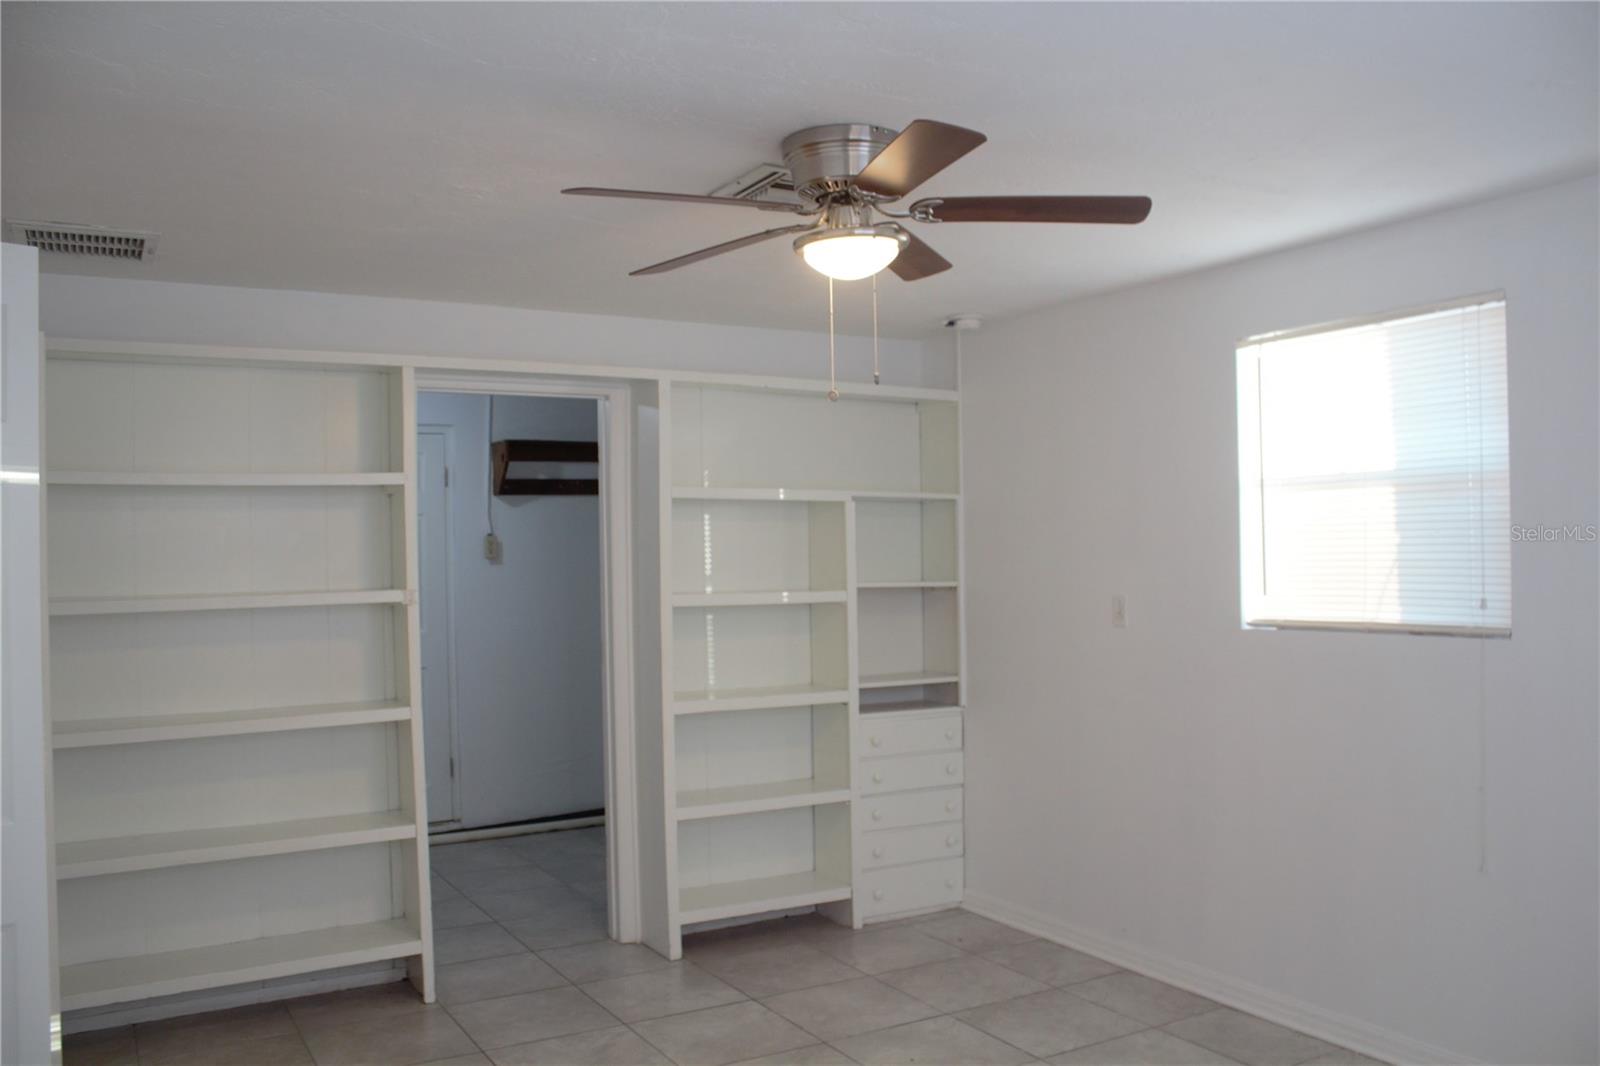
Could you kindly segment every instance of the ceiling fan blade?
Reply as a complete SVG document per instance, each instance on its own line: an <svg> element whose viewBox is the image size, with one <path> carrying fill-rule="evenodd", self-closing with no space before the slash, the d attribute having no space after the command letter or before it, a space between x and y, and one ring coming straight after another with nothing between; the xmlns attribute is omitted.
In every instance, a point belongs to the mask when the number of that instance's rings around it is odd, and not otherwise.
<svg viewBox="0 0 1600 1066"><path fill-rule="evenodd" d="M811 209L802 205L768 201L761 201L730 197L706 196L665 192L591 187L575 187L562 190L562 194L601 197L652 200L742 207L774 212L810 214Z"/></svg>
<svg viewBox="0 0 1600 1066"><path fill-rule="evenodd" d="M797 234L815 228L808 223L771 229L705 248L630 272L630 276L635 276L662 273L787 234Z"/></svg>
<svg viewBox="0 0 1600 1066"><path fill-rule="evenodd" d="M975 131L931 120L919 119L909 124L857 174L852 183L863 191L890 198L900 198L987 140L986 136Z"/></svg>
<svg viewBox="0 0 1600 1066"><path fill-rule="evenodd" d="M1145 220L1153 206L1150 198L1139 196L989 196L930 198L911 204L912 215L919 220L933 222L999 222L1136 224Z"/></svg>
<svg viewBox="0 0 1600 1066"><path fill-rule="evenodd" d="M890 269L904 281L913 281L939 273L951 268L952 264L914 234L908 232L909 240L907 244L890 264Z"/></svg>

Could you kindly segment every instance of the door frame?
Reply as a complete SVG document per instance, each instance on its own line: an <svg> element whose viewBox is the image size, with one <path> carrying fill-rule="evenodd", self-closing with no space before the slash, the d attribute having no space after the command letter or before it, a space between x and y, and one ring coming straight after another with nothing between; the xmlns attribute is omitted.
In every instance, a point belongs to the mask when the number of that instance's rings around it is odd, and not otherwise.
<svg viewBox="0 0 1600 1066"><path fill-rule="evenodd" d="M455 550L451 500L452 487L447 472L445 486L445 537L447 565L445 569L447 629L445 637L448 660L446 687L448 703L448 727L454 771L450 774L451 818L435 821L430 818L430 832L435 825L443 828L459 824L461 807L460 776L460 740L457 709L458 705L455 584L450 575ZM448 424L418 422L415 435L420 438L425 433L442 437L444 444L444 463L447 471L455 464L455 428ZM418 486L417 497L420 502L422 489ZM418 524L419 558L421 530Z"/></svg>
<svg viewBox="0 0 1600 1066"><path fill-rule="evenodd" d="M46 489L43 478L44 396L44 340L39 330L38 251L28 247L5 243L0 267L0 399L0 632L1 717L5 739L0 766L8 801L0 815L0 890L0 927L6 927L6 956L13 969L0 992L12 1031L3 1035L17 1061L60 1066L61 1031L49 690L48 544L45 537Z"/></svg>
<svg viewBox="0 0 1600 1066"><path fill-rule="evenodd" d="M642 934L634 716L632 556L632 440L630 387L626 381L551 376L519 371L472 372L418 367L414 377L416 391L595 399L598 403L599 439L603 653L602 703L604 738L609 931L612 938L626 944L640 941Z"/></svg>

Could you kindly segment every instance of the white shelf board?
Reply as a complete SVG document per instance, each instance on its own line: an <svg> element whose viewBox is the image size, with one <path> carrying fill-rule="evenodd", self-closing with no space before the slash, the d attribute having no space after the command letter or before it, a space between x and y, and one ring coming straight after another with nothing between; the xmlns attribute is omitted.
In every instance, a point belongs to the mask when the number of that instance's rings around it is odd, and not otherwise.
<svg viewBox="0 0 1600 1066"><path fill-rule="evenodd" d="M846 689L820 688L808 685L786 686L675 693L673 711L677 714L689 714L784 708L849 702L850 694Z"/></svg>
<svg viewBox="0 0 1600 1066"><path fill-rule="evenodd" d="M953 501L960 498L958 493L885 490L845 489L792 489L771 487L717 488L708 487L678 486L672 489L672 498L678 500L791 502L843 502L850 499L865 500L912 501Z"/></svg>
<svg viewBox="0 0 1600 1066"><path fill-rule="evenodd" d="M406 601L407 591L387 589L346 591L186 595L178 596L89 597L56 598L50 601L50 613L52 617L167 612L182 612L360 605L402 604Z"/></svg>
<svg viewBox="0 0 1600 1066"><path fill-rule="evenodd" d="M419 933L408 920L389 921L322 929L223 944L63 966L60 976L61 1009L74 1010L241 983L270 980L302 973L418 955L423 951Z"/></svg>
<svg viewBox="0 0 1600 1066"><path fill-rule="evenodd" d="M891 688L951 683L959 682L959 674L952 672L918 672L874 675L862 675L859 679L858 687L862 689Z"/></svg>
<svg viewBox="0 0 1600 1066"><path fill-rule="evenodd" d="M57 879L99 876L211 862L365 845L414 838L417 830L413 817L398 810L229 827L200 829L59 843L56 850Z"/></svg>
<svg viewBox="0 0 1600 1066"><path fill-rule="evenodd" d="M863 491L852 491L850 495L859 500L914 501L954 501L960 498L960 493L913 491Z"/></svg>
<svg viewBox="0 0 1600 1066"><path fill-rule="evenodd" d="M922 581L896 582L874 582L862 581L858 582L858 589L863 591L882 590L952 589L958 587L958 582L954 580L926 580Z"/></svg>
<svg viewBox="0 0 1600 1066"><path fill-rule="evenodd" d="M860 709L862 715L867 716L881 714L905 714L915 712L959 712L963 709L958 705L941 701L927 700L904 700L878 703L862 703Z"/></svg>
<svg viewBox="0 0 1600 1066"><path fill-rule="evenodd" d="M54 722L52 742L56 750L313 729L409 721L413 710L405 703L379 701L124 717Z"/></svg>
<svg viewBox="0 0 1600 1066"><path fill-rule="evenodd" d="M820 379L802 379L713 372L676 371L662 374L663 379L676 384L703 385L752 391L786 392L821 398L827 395L828 385ZM920 387L886 385L868 382L837 381L833 383L842 398L902 402L934 402L955 403L960 401L960 393L954 390Z"/></svg>
<svg viewBox="0 0 1600 1066"><path fill-rule="evenodd" d="M673 606L679 608L729 607L751 606L779 606L842 603L846 602L847 594L844 590L806 590L784 591L765 591L710 593L673 593Z"/></svg>
<svg viewBox="0 0 1600 1066"><path fill-rule="evenodd" d="M845 502L852 493L836 490L771 488L765 487L742 488L673 487L672 498L680 500L732 501L799 502Z"/></svg>
<svg viewBox="0 0 1600 1066"><path fill-rule="evenodd" d="M848 879L826 876L814 871L742 881L727 882L682 889L680 893L680 921L685 924L717 920L847 899L851 897L852 891Z"/></svg>
<svg viewBox="0 0 1600 1066"><path fill-rule="evenodd" d="M679 792L676 801L677 818L681 821L739 815L847 802L852 798L848 784L827 780L801 779L787 781Z"/></svg>
<svg viewBox="0 0 1600 1066"><path fill-rule="evenodd" d="M232 488L273 487L335 487L402 486L406 480L403 473L384 472L370 473L185 473L98 471L50 471L46 477L47 484L56 485L146 487L209 487Z"/></svg>

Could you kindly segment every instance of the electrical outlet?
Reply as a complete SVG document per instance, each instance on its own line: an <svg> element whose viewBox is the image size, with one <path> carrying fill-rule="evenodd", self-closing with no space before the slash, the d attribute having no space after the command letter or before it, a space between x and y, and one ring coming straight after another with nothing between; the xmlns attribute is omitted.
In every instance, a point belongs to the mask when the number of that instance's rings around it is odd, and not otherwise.
<svg viewBox="0 0 1600 1066"><path fill-rule="evenodd" d="M485 536L484 543L484 556L491 564L500 564L503 560L503 548L501 540L497 535L490 533Z"/></svg>
<svg viewBox="0 0 1600 1066"><path fill-rule="evenodd" d="M1115 594L1112 598L1112 625L1116 628L1127 628L1126 598L1121 594Z"/></svg>

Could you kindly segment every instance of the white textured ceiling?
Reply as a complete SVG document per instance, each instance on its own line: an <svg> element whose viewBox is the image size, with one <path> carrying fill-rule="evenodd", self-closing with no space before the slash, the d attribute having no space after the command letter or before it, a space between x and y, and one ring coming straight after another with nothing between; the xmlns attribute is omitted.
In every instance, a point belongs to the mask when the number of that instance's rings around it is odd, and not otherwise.
<svg viewBox="0 0 1600 1066"><path fill-rule="evenodd" d="M800 126L847 119L896 126L922 116L982 129L990 142L930 182L921 193L1104 193L1152 195L1156 210L1142 227L922 226L918 232L956 265L946 274L911 284L883 275L885 331L917 336L948 312L1011 313L1593 169L1597 158L1596 4L1139 4L21 4L5 4L3 208L6 216L157 230L159 255L142 265L47 259L46 270L275 288L293 288L801 328L824 321L824 285L779 240L671 274L629 280L628 269L780 223L781 216L719 208L560 197L560 187L594 183L703 193L777 153L778 140ZM858 282L841 296L847 327L863 323L866 289Z"/></svg>

